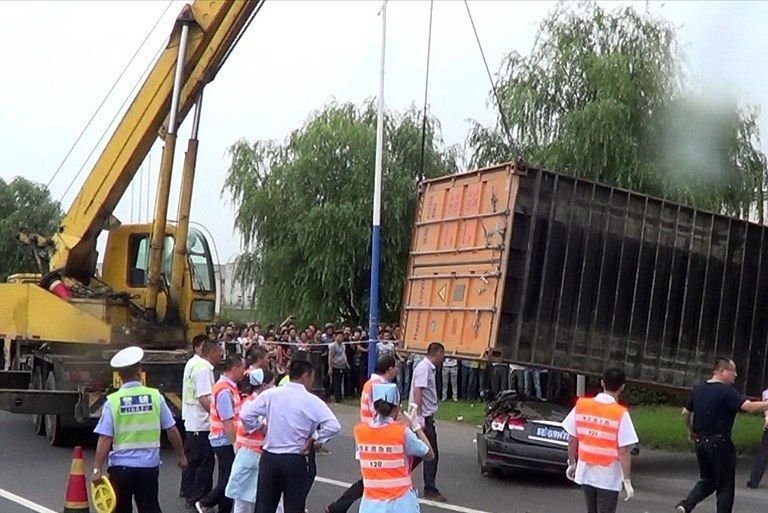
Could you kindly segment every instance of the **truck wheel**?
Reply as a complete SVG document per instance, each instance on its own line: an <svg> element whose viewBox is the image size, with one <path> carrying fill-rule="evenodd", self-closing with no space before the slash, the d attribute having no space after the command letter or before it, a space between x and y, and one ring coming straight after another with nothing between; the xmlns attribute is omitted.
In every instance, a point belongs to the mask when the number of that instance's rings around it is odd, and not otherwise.
<svg viewBox="0 0 768 513"><path fill-rule="evenodd" d="M35 390L42 390L43 388L42 371L40 367L36 367L32 372L30 384L30 389ZM39 414L33 414L32 417L33 432L37 435L43 435L46 433L44 420L44 416Z"/></svg>
<svg viewBox="0 0 768 513"><path fill-rule="evenodd" d="M52 415L46 414L44 417L45 433L49 444L53 446L65 446L65 433L62 427L62 418L58 415ZM49 373L45 382L45 390L56 390L56 384L53 370Z"/></svg>

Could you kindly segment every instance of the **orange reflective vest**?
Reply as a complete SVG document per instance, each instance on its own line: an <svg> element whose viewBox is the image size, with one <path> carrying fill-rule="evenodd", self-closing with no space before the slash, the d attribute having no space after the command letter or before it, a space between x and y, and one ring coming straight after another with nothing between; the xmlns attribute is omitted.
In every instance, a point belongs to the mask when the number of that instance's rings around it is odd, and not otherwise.
<svg viewBox="0 0 768 513"><path fill-rule="evenodd" d="M627 409L617 403L601 403L592 398L580 398L577 402L575 408L575 417L578 442L578 459L590 465L607 466L618 460L618 436L620 423Z"/></svg>
<svg viewBox="0 0 768 513"><path fill-rule="evenodd" d="M381 376L376 374L372 374L369 380L365 382L361 393L360 402L360 422L367 424L374 420L375 412L373 409L371 394L373 385L381 383L386 383L386 380Z"/></svg>
<svg viewBox="0 0 768 513"><path fill-rule="evenodd" d="M237 449L244 448L260 453L261 453L265 437L265 433L261 430L250 433L247 432L238 418L236 437L236 444ZM257 394L252 394L241 403L242 407L246 402L254 400L257 396Z"/></svg>
<svg viewBox="0 0 768 513"><path fill-rule="evenodd" d="M372 427L368 424L362 423L355 425L354 434L364 486L364 497L373 500L391 500L401 498L412 489L409 460L405 453L405 434L406 426L398 421L378 427Z"/></svg>
<svg viewBox="0 0 768 513"><path fill-rule="evenodd" d="M212 389L212 399L210 409L210 437L213 438L220 436L224 431L224 423L220 418L217 409L217 398L220 393L225 390L230 390L232 395L234 406L234 416L233 420L237 426L239 422L239 413L241 400L237 385L232 383L228 378L222 376Z"/></svg>

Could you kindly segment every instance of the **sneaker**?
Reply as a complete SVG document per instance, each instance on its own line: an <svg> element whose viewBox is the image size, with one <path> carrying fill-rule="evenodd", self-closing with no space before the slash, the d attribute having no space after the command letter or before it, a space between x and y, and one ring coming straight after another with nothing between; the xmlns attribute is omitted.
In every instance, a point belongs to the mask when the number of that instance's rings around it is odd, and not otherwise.
<svg viewBox="0 0 768 513"><path fill-rule="evenodd" d="M423 494L422 498L436 502L441 502L443 503L448 501L439 491L435 490L425 490Z"/></svg>
<svg viewBox="0 0 768 513"><path fill-rule="evenodd" d="M675 511L677 513L688 513L688 512L681 502L680 504L677 505Z"/></svg>
<svg viewBox="0 0 768 513"><path fill-rule="evenodd" d="M748 489L756 489L759 487L755 485L748 481L746 485Z"/></svg>

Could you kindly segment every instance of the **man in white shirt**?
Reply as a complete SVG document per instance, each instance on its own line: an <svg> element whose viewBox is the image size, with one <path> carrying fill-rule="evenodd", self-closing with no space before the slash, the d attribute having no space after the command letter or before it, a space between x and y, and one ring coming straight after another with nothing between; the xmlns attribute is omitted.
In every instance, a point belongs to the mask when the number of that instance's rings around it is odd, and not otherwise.
<svg viewBox="0 0 768 513"><path fill-rule="evenodd" d="M566 476L582 487L587 506L587 513L615 513L618 501L619 493L623 487L626 494L625 501L630 499L635 495L631 482L631 446L637 443L638 439L627 409L618 404L618 399L625 386L626 378L624 371L618 368L610 368L604 372L602 382L603 392L592 398L583 397L578 400L576 406L563 421L563 428L570 436L568 451L569 455Z"/></svg>
<svg viewBox="0 0 768 513"><path fill-rule="evenodd" d="M440 502L446 502L445 497L440 493L435 484L438 466L439 454L434 416L438 408L438 400L436 382L436 368L442 364L445 358L445 348L440 342L433 342L428 345L426 357L414 368L409 401L409 411L415 410L419 425L423 426L424 432L434 452L434 460L424 462L424 491L423 498ZM420 460L414 459L414 467L419 464Z"/></svg>
<svg viewBox="0 0 768 513"><path fill-rule="evenodd" d="M193 344L198 343L200 353L193 356L185 367L182 397L182 416L186 430L185 454L189 463L187 467L182 473L182 492L189 508L193 508L195 503L210 492L213 486L213 475L215 460L214 454L208 438L210 427L209 415L212 390L214 382L213 365L220 361L222 353L218 342L207 340L206 336L199 336L194 339Z"/></svg>
<svg viewBox="0 0 768 513"><path fill-rule="evenodd" d="M260 417L266 417L267 427L259 468L257 490L256 513L275 513L282 494L285 511L290 513L303 512L306 507L306 499L314 478L314 470L310 456L317 446L324 444L339 432L341 427L335 416L323 401L309 392L314 382L314 371L310 362L300 359L292 362L289 371L290 382L265 392L243 406L240 413L240 420L245 429L254 429Z"/></svg>
<svg viewBox="0 0 768 513"><path fill-rule="evenodd" d="M753 489L757 489L759 486L768 465L768 412L764 412L764 418L763 431L761 445L759 452L754 462L747 485L748 488ZM762 391L762 401L768 401L768 388Z"/></svg>
<svg viewBox="0 0 768 513"><path fill-rule="evenodd" d="M454 358L445 358L445 359L442 365L442 401L446 401L448 398L448 389L450 384L453 401L458 401L458 360Z"/></svg>

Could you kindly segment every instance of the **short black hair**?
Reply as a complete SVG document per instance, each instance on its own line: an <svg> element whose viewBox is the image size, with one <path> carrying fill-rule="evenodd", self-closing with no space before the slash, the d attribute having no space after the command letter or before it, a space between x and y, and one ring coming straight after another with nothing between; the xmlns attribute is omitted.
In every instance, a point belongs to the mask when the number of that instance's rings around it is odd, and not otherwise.
<svg viewBox="0 0 768 513"><path fill-rule="evenodd" d="M385 374L388 370L396 366L396 362L394 356L389 352L387 352L378 357L376 363L375 370L376 374L381 375Z"/></svg>
<svg viewBox="0 0 768 513"><path fill-rule="evenodd" d="M314 374L314 369L312 365L308 360L300 359L296 359L291 361L289 368L289 381L295 381L309 374Z"/></svg>
<svg viewBox="0 0 768 513"><path fill-rule="evenodd" d="M224 368L225 372L229 371L237 367L244 365L244 361L242 357L238 354L231 354L225 359Z"/></svg>
<svg viewBox="0 0 768 513"><path fill-rule="evenodd" d="M445 348L443 344L439 342L433 342L428 345L427 352L427 354L431 356L436 354L440 352L444 352Z"/></svg>
<svg viewBox="0 0 768 513"><path fill-rule="evenodd" d="M605 389L609 392L617 392L626 382L626 375L623 369L617 367L613 367L605 370L602 378Z"/></svg>
<svg viewBox="0 0 768 513"><path fill-rule="evenodd" d="M248 353L248 360L253 363L266 357L267 356L267 352L265 348L260 346L258 346L250 349Z"/></svg>
<svg viewBox="0 0 768 513"><path fill-rule="evenodd" d="M216 341L207 340L204 344L202 349L202 353L205 357L206 356L210 355L212 352L220 347L219 343Z"/></svg>
<svg viewBox="0 0 768 513"><path fill-rule="evenodd" d="M385 417L390 416L393 409L397 406L380 399L374 402L374 408L377 413Z"/></svg>
<svg viewBox="0 0 768 513"><path fill-rule="evenodd" d="M118 369L117 372L122 382L125 383L130 381L134 381L140 377L141 364L135 364L130 366Z"/></svg>
<svg viewBox="0 0 768 513"><path fill-rule="evenodd" d="M198 334L193 338L192 343L193 349L196 349L203 345L207 340L208 342L208 338L206 334Z"/></svg>
<svg viewBox="0 0 768 513"><path fill-rule="evenodd" d="M713 372L716 372L728 369L732 360L733 359L723 356L717 357L713 366Z"/></svg>

